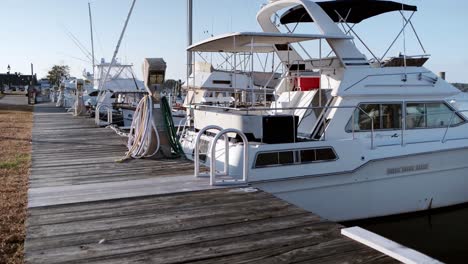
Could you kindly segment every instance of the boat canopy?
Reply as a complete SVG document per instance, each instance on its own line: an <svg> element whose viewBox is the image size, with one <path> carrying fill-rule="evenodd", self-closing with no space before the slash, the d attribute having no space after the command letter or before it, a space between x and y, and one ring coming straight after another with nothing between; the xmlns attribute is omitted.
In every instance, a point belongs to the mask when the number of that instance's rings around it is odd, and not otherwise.
<svg viewBox="0 0 468 264"><path fill-rule="evenodd" d="M240 52L249 52L260 53L275 52L275 45L279 46L294 43L319 39L352 39L353 37L346 35L334 35L312 34L300 34L257 32L236 32L213 37L188 47L186 51L199 52L229 52L233 53Z"/></svg>
<svg viewBox="0 0 468 264"><path fill-rule="evenodd" d="M334 22L359 23L364 20L387 12L400 11L417 11L417 6L408 5L392 1L364 0L341 0L335 1L316 2L327 14ZM298 5L288 10L281 16L280 21L283 24L310 22L314 22L313 20L302 5ZM343 22L341 18L345 20Z"/></svg>

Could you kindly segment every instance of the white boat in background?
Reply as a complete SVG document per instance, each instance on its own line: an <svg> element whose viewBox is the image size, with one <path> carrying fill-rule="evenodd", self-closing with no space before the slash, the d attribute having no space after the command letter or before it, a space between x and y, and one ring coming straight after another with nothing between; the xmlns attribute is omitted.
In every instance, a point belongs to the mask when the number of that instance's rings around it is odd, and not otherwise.
<svg viewBox="0 0 468 264"><path fill-rule="evenodd" d="M188 84L187 90L209 91L220 79L220 85L231 85L239 91L239 96L219 96L231 98L217 102L186 102L190 121L181 133L181 143L187 156L195 160L195 175L200 177L198 163L201 159L210 169L210 181L212 185L247 184L260 188L303 208L335 221L352 220L398 214L448 206L468 202L468 178L466 157L468 153L468 97L423 66L428 56L409 56L405 54L385 60L369 50L372 60L360 52L354 42L363 41L353 30L354 25L373 16L392 11L400 12L406 21L401 35L412 19L404 14L417 11L416 7L390 1L337 1L315 2L307 0L276 0L262 7L257 16L258 21L264 32L240 32L214 37L191 46L187 50L196 53L222 51L233 60L241 53L250 57L249 64L258 53L273 53L277 59L270 73L270 81L279 77L271 98L265 96L269 91L267 85L255 85L253 76L256 69L252 62L249 71L239 70L234 60L232 69L225 75L212 70L194 71ZM318 28L319 34L281 33L275 15L281 11L280 25L307 23ZM307 50L306 55L316 52L317 56L306 58L298 51L303 42L316 42L317 51ZM323 56L322 45L332 49L331 55ZM251 91L252 97L243 96L241 91ZM347 30L341 31L339 23ZM239 79L249 76L244 82Z"/></svg>
<svg viewBox="0 0 468 264"><path fill-rule="evenodd" d="M124 92L145 91L144 85L143 81L136 79L133 70L133 64L122 64L118 62L113 63L111 68L111 63L106 61L102 58L100 63L96 65L95 73L96 75L93 79L93 85L94 89L100 91L97 100L97 104L111 105L113 96L115 92ZM103 87L106 89L99 89ZM107 74L107 80L105 78Z"/></svg>
<svg viewBox="0 0 468 264"><path fill-rule="evenodd" d="M114 121L109 122L109 113L118 114L129 118L133 118L130 109L125 108L125 113L122 114L120 110L113 107L113 103L118 103L121 107L127 100L130 104L131 98L135 97L136 100L141 97L137 94L146 94L143 81L136 79L133 70L133 64L122 64L118 62L111 63L101 59L100 63L96 65L95 74L93 81L94 90L97 91L97 97L89 99L86 104L94 108L96 123L102 125L108 125ZM128 107L132 107L131 103Z"/></svg>

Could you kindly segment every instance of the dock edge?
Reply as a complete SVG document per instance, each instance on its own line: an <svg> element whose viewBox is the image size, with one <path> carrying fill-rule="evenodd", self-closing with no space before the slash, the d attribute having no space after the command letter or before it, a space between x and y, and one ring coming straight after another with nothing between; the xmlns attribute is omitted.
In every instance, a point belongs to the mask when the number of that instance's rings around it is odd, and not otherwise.
<svg viewBox="0 0 468 264"><path fill-rule="evenodd" d="M383 253L395 259L404 263L411 264L436 264L443 263L424 254L402 245L374 233L362 228L355 226L356 227L345 228L341 229L341 234L374 249Z"/></svg>

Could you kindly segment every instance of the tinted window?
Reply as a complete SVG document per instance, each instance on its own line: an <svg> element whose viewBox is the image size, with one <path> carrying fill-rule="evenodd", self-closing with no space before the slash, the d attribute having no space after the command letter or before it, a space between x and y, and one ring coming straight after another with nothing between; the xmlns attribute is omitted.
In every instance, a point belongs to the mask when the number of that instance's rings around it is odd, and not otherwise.
<svg viewBox="0 0 468 264"><path fill-rule="evenodd" d="M445 103L408 103L406 107L406 125L407 129L422 128L435 128L446 127L450 124L451 125L455 125L463 122L464 121L458 114L454 114L453 110L448 107Z"/></svg>
<svg viewBox="0 0 468 264"><path fill-rule="evenodd" d="M354 120L354 131L370 131L372 128L372 119L373 123L374 130L397 129L401 129L402 121L402 104L361 104L358 109L355 110L354 115L348 123L347 127L347 131L352 131L353 127L352 124Z"/></svg>
<svg viewBox="0 0 468 264"><path fill-rule="evenodd" d="M294 163L294 153L291 151L287 151L289 152L279 152L279 164L290 164Z"/></svg>
<svg viewBox="0 0 468 264"><path fill-rule="evenodd" d="M337 156L332 148L321 148L319 149L312 149L296 150L277 152L261 153L257 154L257 156L254 167L257 168L286 165L305 163L316 162L321 162L326 161L337 160Z"/></svg>
<svg viewBox="0 0 468 264"><path fill-rule="evenodd" d="M261 153L257 155L256 164L255 162L255 167L263 167L267 166L276 165L278 164L278 153L276 152L272 153Z"/></svg>
<svg viewBox="0 0 468 264"><path fill-rule="evenodd" d="M316 151L316 155L317 161L321 161L334 160L336 159L336 156L333 150L329 148L325 148L327 149L317 149Z"/></svg>
<svg viewBox="0 0 468 264"><path fill-rule="evenodd" d="M381 107L381 128L384 129L399 129L401 128L402 120L401 121L402 113L402 105L400 104L382 104Z"/></svg>
<svg viewBox="0 0 468 264"><path fill-rule="evenodd" d="M454 114L452 110L446 105L442 103L426 103L427 118L426 116L427 127L444 127L448 126L451 121L451 125L457 124L463 121L458 115Z"/></svg>
<svg viewBox="0 0 468 264"><path fill-rule="evenodd" d="M408 103L406 107L406 127L407 129L418 128L425 128L426 126L426 115L425 104L417 103Z"/></svg>
<svg viewBox="0 0 468 264"><path fill-rule="evenodd" d="M363 110L356 109L358 118L358 119L354 121L357 122L357 127L354 128L357 130L371 130L372 128L372 123L371 118L373 121L374 130L380 128L380 104L363 104L359 107Z"/></svg>
<svg viewBox="0 0 468 264"><path fill-rule="evenodd" d="M312 162L316 161L315 151L314 149L310 149L308 150L302 150L300 151L301 155L301 162Z"/></svg>

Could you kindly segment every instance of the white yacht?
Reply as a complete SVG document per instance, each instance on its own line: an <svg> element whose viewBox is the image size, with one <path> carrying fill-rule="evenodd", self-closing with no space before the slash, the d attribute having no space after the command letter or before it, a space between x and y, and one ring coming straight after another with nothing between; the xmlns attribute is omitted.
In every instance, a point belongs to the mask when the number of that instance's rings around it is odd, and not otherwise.
<svg viewBox="0 0 468 264"><path fill-rule="evenodd" d="M110 113L119 114L122 118L121 122L130 124L133 117L134 105L129 104L128 107L124 107L124 103L134 98L136 103L143 95L147 93L141 80L137 80L133 71L133 64L122 64L118 62L110 63L101 58L101 63L97 64L95 71L96 76L92 78L95 91L92 95L98 94L96 97L91 97L85 104L95 108L95 113L101 113L95 116L96 124L105 125L114 122L116 118L111 122L112 118L109 119ZM119 109L114 109L113 104L118 103Z"/></svg>
<svg viewBox="0 0 468 264"><path fill-rule="evenodd" d="M373 58L367 58L354 43L363 41L352 28L363 20L391 11L400 12L406 22L402 32L412 27L410 14L416 11L417 7L389 1L338 1L316 2L308 0L276 0L262 7L256 18L264 32L255 33L249 32L233 33L211 38L191 46L187 50L194 52L219 52L238 54L274 53L283 71L271 70L271 80L280 74L273 99L237 96L223 105L201 103L189 105L189 126L181 132L181 143L188 157L196 161L195 176L208 176L212 185L247 184L260 188L294 204L335 221L352 220L398 214L448 206L468 202L468 180L466 156L468 152L468 98L457 89L423 66L428 57L403 55L384 60L370 50ZM286 25L291 23L318 28L319 34L282 33L278 24ZM304 47L303 42L316 42L318 57L305 58L297 49ZM204 175L199 172L199 161L210 167L210 174ZM332 51L329 56L322 56L322 46L328 45ZM240 71L234 67L230 74L233 83ZM258 85L258 90L266 93L268 89L266 85ZM243 88L254 88L253 78ZM251 77L256 68L251 65ZM198 80L193 74L190 78Z"/></svg>

